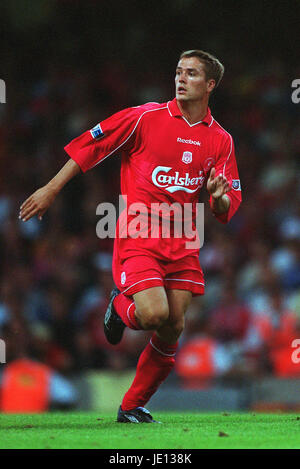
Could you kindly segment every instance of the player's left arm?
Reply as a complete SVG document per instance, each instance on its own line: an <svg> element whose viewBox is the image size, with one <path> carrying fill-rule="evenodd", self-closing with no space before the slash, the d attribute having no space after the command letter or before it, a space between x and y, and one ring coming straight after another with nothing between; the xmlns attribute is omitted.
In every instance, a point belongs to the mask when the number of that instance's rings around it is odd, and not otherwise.
<svg viewBox="0 0 300 469"><path fill-rule="evenodd" d="M213 213L220 222L226 223L230 220L237 210L242 200L241 191L241 186L235 156L234 144L231 136L228 133L228 137L223 145L222 145L220 153L217 159L215 167L211 169L207 184L207 189L210 195L210 206Z"/></svg>

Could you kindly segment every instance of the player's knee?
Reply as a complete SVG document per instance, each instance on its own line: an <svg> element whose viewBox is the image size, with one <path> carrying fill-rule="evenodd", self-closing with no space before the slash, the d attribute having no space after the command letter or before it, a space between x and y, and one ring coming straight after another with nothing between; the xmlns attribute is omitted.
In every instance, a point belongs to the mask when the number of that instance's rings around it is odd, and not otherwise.
<svg viewBox="0 0 300 469"><path fill-rule="evenodd" d="M141 321L143 325L143 328L147 330L156 330L163 326L163 325L168 319L169 315L169 311L168 307L164 306L160 306L159 308L154 308L156 309L149 308L143 311L137 312L139 317L141 318Z"/></svg>
<svg viewBox="0 0 300 469"><path fill-rule="evenodd" d="M170 325L172 333L174 336L174 338L178 339L182 333L184 329L184 317L178 320L170 322Z"/></svg>

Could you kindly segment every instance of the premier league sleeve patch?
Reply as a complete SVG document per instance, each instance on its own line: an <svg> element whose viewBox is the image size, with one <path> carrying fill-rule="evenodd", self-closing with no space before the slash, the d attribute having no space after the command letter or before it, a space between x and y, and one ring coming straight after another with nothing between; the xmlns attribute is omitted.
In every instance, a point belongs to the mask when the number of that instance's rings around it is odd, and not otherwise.
<svg viewBox="0 0 300 469"><path fill-rule="evenodd" d="M241 184L239 179L235 180L232 180L232 189L236 190L237 191L241 191Z"/></svg>
<svg viewBox="0 0 300 469"><path fill-rule="evenodd" d="M97 124L95 127L90 130L90 132L92 136L95 140L98 140L104 136L104 133L101 128L100 124Z"/></svg>

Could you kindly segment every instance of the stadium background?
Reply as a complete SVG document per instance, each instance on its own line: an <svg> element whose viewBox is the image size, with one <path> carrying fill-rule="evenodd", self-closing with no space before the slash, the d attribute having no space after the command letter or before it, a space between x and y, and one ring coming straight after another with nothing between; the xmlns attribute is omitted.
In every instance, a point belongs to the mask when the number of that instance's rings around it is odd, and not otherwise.
<svg viewBox="0 0 300 469"><path fill-rule="evenodd" d="M19 204L37 188L46 183L68 159L62 148L70 140L117 110L149 101L166 101L174 96L174 72L179 53L185 49L200 48L216 55L225 65L225 76L210 103L214 116L234 137L243 193L243 205L228 226L223 226L214 219L207 206L205 214L205 243L200 255L207 283L205 298L195 300L188 313L186 329L181 339L177 367L154 400L151 406L203 408L300 408L300 399L295 393L296 379L300 377L300 366L292 363L292 341L300 337L300 187L299 182L300 106L291 101L291 82L300 76L298 38L299 2L257 2L176 0L170 1L122 1L14 0L1 3L0 77L7 85L7 103L0 105L0 337L6 341L7 365L0 365L1 378L13 361L25 356L46 365L57 379L51 390L57 405L84 408L114 408L132 376L138 356L148 340L147 333L127 331L119 347L109 347L102 333L102 320L112 285L111 270L112 241L96 238L96 206L103 201L118 202L120 161L116 155L85 175L80 175L66 186L40 224L35 218L25 224L18 220ZM208 201L204 193L201 200Z"/></svg>

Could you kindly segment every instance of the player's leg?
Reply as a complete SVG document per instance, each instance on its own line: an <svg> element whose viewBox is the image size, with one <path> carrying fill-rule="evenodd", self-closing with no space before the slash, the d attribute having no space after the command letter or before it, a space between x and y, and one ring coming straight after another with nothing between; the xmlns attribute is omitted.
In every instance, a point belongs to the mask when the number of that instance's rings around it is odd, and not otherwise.
<svg viewBox="0 0 300 469"><path fill-rule="evenodd" d="M144 330L155 330L161 327L168 318L169 314L168 301L164 287L163 286L149 288L137 293L131 297L127 297L117 289L112 290L110 301L106 313L104 323L104 329L107 339L111 344L115 344L119 343L122 337L125 326L135 330L143 329Z"/></svg>
<svg viewBox="0 0 300 469"><path fill-rule="evenodd" d="M169 310L168 299L164 287L152 287L134 294L133 298L135 306L135 317L142 329L147 330L156 330L163 326L163 325L167 320L169 316Z"/></svg>
<svg viewBox="0 0 300 469"><path fill-rule="evenodd" d="M155 392L159 386L167 377L174 366L175 362L175 356L178 343L178 339L183 329L184 323L184 314L191 300L192 295L189 291L179 290L169 290L157 291L157 298L152 297L152 292L149 289L134 295L137 314L141 323L144 319L144 324L148 326L152 325L156 330L151 339L150 342L142 353L138 362L136 376L130 388L124 397L121 407L123 411L127 411L144 406ZM163 304L167 300L168 316L162 323L163 315L158 320L155 316L155 308L159 309L159 301ZM164 309L160 309L161 314Z"/></svg>
<svg viewBox="0 0 300 469"><path fill-rule="evenodd" d="M155 329L161 325L168 315L168 304L163 281L163 270L157 261L149 256L137 255L129 258L120 264L116 255L117 260L113 265L114 278L117 288L112 291L111 296L104 319L104 331L108 341L112 344L116 344L120 342L126 326L134 330L145 329ZM150 293L138 295L134 302L133 295L150 290ZM138 311L135 302L138 301Z"/></svg>
<svg viewBox="0 0 300 469"><path fill-rule="evenodd" d="M136 376L129 390L125 395L119 410L118 421L125 422L153 422L152 417L145 413L144 406L174 367L176 350L178 345L178 339L184 327L184 316L193 294L198 295L204 293L204 287L203 274L197 256L192 257L170 265L168 275L164 278L165 292L168 303L168 319L160 326L156 321L156 331L151 338L150 342L142 353L138 362ZM151 297L146 296L150 290L134 296L137 316L141 322L146 305L151 304L152 308L147 308L148 318L152 317L159 303L151 301Z"/></svg>
<svg viewBox="0 0 300 469"><path fill-rule="evenodd" d="M169 343L175 343L178 339L184 328L184 319L186 311L191 302L193 295L204 295L204 278L202 269L199 262L199 257L197 253L193 253L168 266L168 272L164 280L169 306L169 316L167 321L157 332L159 337L163 340Z"/></svg>
<svg viewBox="0 0 300 469"><path fill-rule="evenodd" d="M192 298L192 294L189 290L169 289L166 292L168 300L169 310L169 315L167 321L157 330L157 334L160 339L167 343L172 344L176 343L180 336L184 328L184 320L187 309L191 302Z"/></svg>
<svg viewBox="0 0 300 469"><path fill-rule="evenodd" d="M174 357L176 347L160 340L154 333L152 338L140 356L137 366L136 375L130 388L125 395L119 410L118 419L119 422L137 421L140 422L154 422L151 416L144 408L145 404L156 390L161 383L167 376L173 367ZM154 287L138 292L133 295L136 311L136 317L143 328L147 330L154 329L160 329L167 320L169 315L168 299L164 287Z"/></svg>

